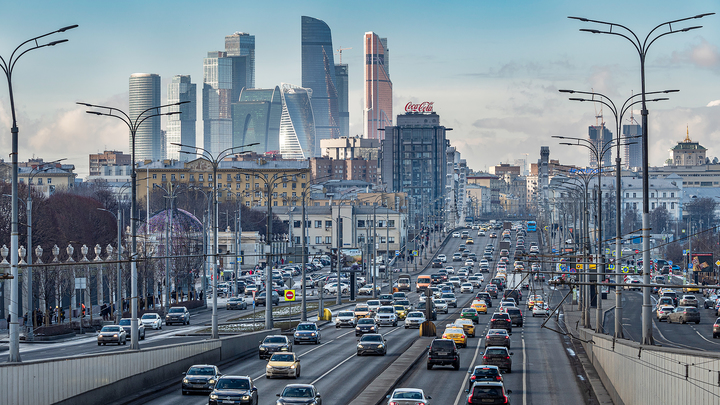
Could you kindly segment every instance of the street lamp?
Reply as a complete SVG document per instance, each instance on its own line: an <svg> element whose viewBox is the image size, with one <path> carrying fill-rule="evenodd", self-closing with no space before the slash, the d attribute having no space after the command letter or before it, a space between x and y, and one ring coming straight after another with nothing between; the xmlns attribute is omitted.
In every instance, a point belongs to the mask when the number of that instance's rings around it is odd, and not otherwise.
<svg viewBox="0 0 720 405"><path fill-rule="evenodd" d="M149 118L160 116L167 116L180 114L180 111L167 112L159 112L163 108L188 103L191 101L183 101L176 103L168 104L155 107L149 108L139 113L137 117L132 118L122 110L112 107L91 104L80 102L76 103L80 105L92 108L97 108L108 111L85 111L89 114L117 118L127 125L130 131L132 149L131 156L132 162L131 183L131 230L132 234L131 241L131 327L131 343L130 350L139 350L138 336L137 299L137 281L137 218L132 218L136 214L137 196L137 179L135 155L135 135L141 124Z"/></svg>
<svg viewBox="0 0 720 405"><path fill-rule="evenodd" d="M11 221L11 245L10 250L11 254L10 271L11 276L10 302L9 349L8 362L20 362L19 343L19 325L18 321L19 309L19 283L18 260L19 235L18 224L19 220L18 210L18 137L19 129L17 124L12 83L12 74L18 59L28 52L47 46L52 46L69 41L65 39L50 42L46 44L39 44L38 40L47 36L76 28L79 25L70 25L54 31L26 40L15 48L7 62L0 56L0 66L5 74L7 80L12 118L11 138L12 174L11 194L12 198ZM17 53L23 46L34 41L34 46Z"/></svg>
<svg viewBox="0 0 720 405"><path fill-rule="evenodd" d="M195 146L176 143L171 143L172 145L196 150L201 152L202 159L210 163L213 169L213 180L212 178L214 207L213 222L214 244L212 256L214 260L213 277L213 297L212 318L211 339L219 339L217 309L217 284L219 260L218 233L217 227L218 223L217 176L217 170L220 163L232 150L257 145L256 143L227 148L215 155L206 149ZM180 153L195 155L195 153L180 149ZM270 296L268 296L268 301L272 302ZM189 102L189 101L178 103L179 104Z"/></svg>
<svg viewBox="0 0 720 405"><path fill-rule="evenodd" d="M594 96L590 99L576 98L569 98L573 101L585 102L586 101L600 103L608 107L614 115L616 122L616 199L615 203L616 213L615 264L616 283L620 283L621 267L621 248L620 244L621 238L621 163L620 153L622 122L624 114L633 106L643 101L633 101L639 94L634 95L625 100L625 101L619 110L611 99L600 93L569 90L558 90L562 93L579 94L584 94ZM614 337L619 338L623 338L622 325L622 288L615 288L615 294L616 298L615 307L615 320ZM666 90L645 93L646 95L657 94L665 94L677 92L680 90ZM657 98L650 100L645 100L652 102L668 100L668 98ZM639 136L628 137L628 139L641 137ZM597 94L601 99L594 99ZM602 100L603 97L607 102Z"/></svg>
<svg viewBox="0 0 720 405"><path fill-rule="evenodd" d="M203 307L207 309L207 266L207 254L208 248L206 223L209 221L203 220L203 266L202 273L201 290L203 294ZM211 209L210 205L212 200L210 198L209 194L200 187L194 186L190 186L189 189L193 191L198 191L203 194L207 203L207 217L203 217L208 219L211 213Z"/></svg>
<svg viewBox="0 0 720 405"><path fill-rule="evenodd" d="M705 13L690 17L664 22L654 27L647 35L642 42L631 29L619 24L579 17L567 17L578 21L595 23L609 26L609 30L605 31L593 29L579 29L581 31L599 34L606 34L620 36L632 43L640 58L641 87L642 103L642 157L643 169L642 173L643 193L642 235L643 245L643 284L650 285L649 265L650 261L650 248L649 195L648 126L645 85L645 60L648 49L657 39L670 34L689 31L703 27L701 26L693 26L677 30L673 28L673 24L693 19L699 19L716 13ZM654 344L652 333L650 293L650 287L643 287L642 324L642 344ZM668 31L658 34L654 34L658 29L667 25ZM622 29L627 33L612 31L615 27Z"/></svg>

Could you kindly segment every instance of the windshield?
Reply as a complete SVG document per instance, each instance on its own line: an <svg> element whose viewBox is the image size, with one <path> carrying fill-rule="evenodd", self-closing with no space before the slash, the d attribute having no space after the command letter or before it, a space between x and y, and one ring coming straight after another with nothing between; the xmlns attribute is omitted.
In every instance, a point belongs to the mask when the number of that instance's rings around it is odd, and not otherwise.
<svg viewBox="0 0 720 405"><path fill-rule="evenodd" d="M114 326L106 326L101 329L101 332L118 332L122 329L120 327Z"/></svg>
<svg viewBox="0 0 720 405"><path fill-rule="evenodd" d="M286 354L282 353L284 354L273 354L270 360L270 361L287 362L292 362L295 360L293 354Z"/></svg>
<svg viewBox="0 0 720 405"><path fill-rule="evenodd" d="M367 305L370 306L380 306L380 302L376 300L372 301L367 301Z"/></svg>
<svg viewBox="0 0 720 405"><path fill-rule="evenodd" d="M315 324L299 324L296 329L299 330L317 330L317 328Z"/></svg>
<svg viewBox="0 0 720 405"><path fill-rule="evenodd" d="M475 386L473 390L473 394L471 395L481 398L498 397L502 395L502 390L498 387L493 387Z"/></svg>
<svg viewBox="0 0 720 405"><path fill-rule="evenodd" d="M264 339L263 343L286 343L286 341L285 337L275 337L269 336Z"/></svg>
<svg viewBox="0 0 720 405"><path fill-rule="evenodd" d="M222 378L217 381L215 388L217 390L245 390L250 389L250 384L248 379L240 378L234 379L236 378Z"/></svg>
<svg viewBox="0 0 720 405"><path fill-rule="evenodd" d="M186 375L198 375L211 376L215 374L214 368L210 367L192 367L187 371Z"/></svg>
<svg viewBox="0 0 720 405"><path fill-rule="evenodd" d="M354 317L354 313L349 311L341 311L343 312L339 312L338 315L340 317Z"/></svg>
<svg viewBox="0 0 720 405"><path fill-rule="evenodd" d="M491 368L476 368L473 374L476 376L489 377L493 377L499 374L497 369Z"/></svg>
<svg viewBox="0 0 720 405"><path fill-rule="evenodd" d="M424 315L422 313L418 312L413 312L409 314L406 316L409 318L422 318Z"/></svg>
<svg viewBox="0 0 720 405"><path fill-rule="evenodd" d="M313 398L313 393L311 387L286 387L280 396L290 398Z"/></svg>
<svg viewBox="0 0 720 405"><path fill-rule="evenodd" d="M506 356L507 355L507 351L503 348L489 348L488 350L487 348L485 355L502 355Z"/></svg>
<svg viewBox="0 0 720 405"><path fill-rule="evenodd" d="M369 318L362 318L364 319L360 319L358 322L359 325L374 324L375 324L375 321L373 319Z"/></svg>
<svg viewBox="0 0 720 405"><path fill-rule="evenodd" d="M382 336L380 335L363 335L361 339L359 340L362 342L382 342L383 340Z"/></svg>
<svg viewBox="0 0 720 405"><path fill-rule="evenodd" d="M392 399L407 399L418 400L422 400L423 398L422 394L419 392L395 392L393 395Z"/></svg>
<svg viewBox="0 0 720 405"><path fill-rule="evenodd" d="M184 308L180 307L173 307L175 308L170 308L169 313L182 313L184 312Z"/></svg>
<svg viewBox="0 0 720 405"><path fill-rule="evenodd" d="M144 314L141 319L155 319L158 315L156 314Z"/></svg>
<svg viewBox="0 0 720 405"><path fill-rule="evenodd" d="M394 308L390 307L381 307L378 309L378 313L392 313L394 312Z"/></svg>
<svg viewBox="0 0 720 405"><path fill-rule="evenodd" d="M355 308L356 311L366 311L368 310L368 306L366 305L357 305Z"/></svg>
<svg viewBox="0 0 720 405"><path fill-rule="evenodd" d="M119 323L119 325L123 326L127 326L131 325L131 320L129 319L121 319Z"/></svg>

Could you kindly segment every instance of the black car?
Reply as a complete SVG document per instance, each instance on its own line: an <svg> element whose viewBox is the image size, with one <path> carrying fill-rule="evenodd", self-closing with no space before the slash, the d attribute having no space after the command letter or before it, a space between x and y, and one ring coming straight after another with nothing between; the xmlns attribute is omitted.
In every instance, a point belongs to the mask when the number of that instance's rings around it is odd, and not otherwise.
<svg viewBox="0 0 720 405"><path fill-rule="evenodd" d="M293 336L294 344L298 344L301 342L312 342L315 344L319 344L321 340L321 334L319 329L314 322L300 322L296 327L295 332Z"/></svg>
<svg viewBox="0 0 720 405"><path fill-rule="evenodd" d="M358 340L357 349L357 356L361 356L367 354L376 354L380 355L385 356L387 352L386 340L381 334L373 333L369 333L364 335Z"/></svg>
<svg viewBox="0 0 720 405"><path fill-rule="evenodd" d="M191 392L200 392L207 393L213 390L215 383L221 375L217 367L213 365L193 365L187 370L189 371L183 373L184 377L182 381L182 395L186 395Z"/></svg>
<svg viewBox="0 0 720 405"><path fill-rule="evenodd" d="M434 365L452 365L455 370L459 370L460 364L459 352L453 339L439 339L435 338L428 347L427 369L431 370Z"/></svg>
<svg viewBox="0 0 720 405"><path fill-rule="evenodd" d="M247 404L258 405L258 390L254 385L251 378L247 376L222 376L216 381L215 386L209 397L208 405L233 404Z"/></svg>
<svg viewBox="0 0 720 405"><path fill-rule="evenodd" d="M511 340L507 330L503 329L489 329L485 337L485 341L484 345L486 348L490 346L504 346L510 349Z"/></svg>
<svg viewBox="0 0 720 405"><path fill-rule="evenodd" d="M416 311L419 311L426 315L426 308L427 300L419 303L417 309L416 307ZM432 321L436 321L437 319L437 313L435 305L431 304L431 315L430 320Z"/></svg>
<svg viewBox="0 0 720 405"><path fill-rule="evenodd" d="M262 305L265 306L266 304L266 292L264 291L255 296L255 305L258 306ZM272 294L272 305L274 306L279 305L279 295L276 290L275 292L273 289Z"/></svg>
<svg viewBox="0 0 720 405"><path fill-rule="evenodd" d="M357 324L355 330L355 335L358 336L367 333L377 333L379 330L379 326L373 317L368 317L359 319L358 318Z"/></svg>
<svg viewBox="0 0 720 405"><path fill-rule="evenodd" d="M511 323L512 325L522 327L523 325L523 316L521 311L519 308L507 307L504 310L506 314L510 315Z"/></svg>
<svg viewBox="0 0 720 405"><path fill-rule="evenodd" d="M498 277L491 279L490 283L496 286L498 290L498 291L502 292L504 290L505 286L505 281L503 278Z"/></svg>
<svg viewBox="0 0 720 405"><path fill-rule="evenodd" d="M502 369L506 370L508 374L512 372L512 361L511 357L513 354L507 347L501 346L488 346L483 355L482 365L495 365Z"/></svg>
<svg viewBox="0 0 720 405"><path fill-rule="evenodd" d="M494 382L503 382L503 379L499 369L497 366L489 365L481 365L479 366L475 366L473 370L468 370L469 377L468 378L468 390L472 388L473 384L477 382L487 381Z"/></svg>
<svg viewBox="0 0 720 405"><path fill-rule="evenodd" d="M518 305L521 301L522 293L519 289L508 289L510 290L505 290L503 294L503 298L513 298Z"/></svg>
<svg viewBox="0 0 720 405"><path fill-rule="evenodd" d="M119 325L124 329L126 333L127 339L131 339L131 318L121 318ZM146 332L145 331L145 327L142 322L138 321L138 334L139 340L144 340Z"/></svg>
<svg viewBox="0 0 720 405"><path fill-rule="evenodd" d="M295 405L299 404L310 405L322 405L322 399L320 394L317 390L314 385L308 384L289 384L284 388L282 393L276 394L279 398L277 400L277 405Z"/></svg>
<svg viewBox="0 0 720 405"><path fill-rule="evenodd" d="M468 391L467 404L509 404L510 402L506 394L512 394L511 390L505 391L503 382L492 382L484 381L482 382L476 382Z"/></svg>
<svg viewBox="0 0 720 405"><path fill-rule="evenodd" d="M436 258L432 260L432 267L435 268L442 268L443 266L443 264L441 260Z"/></svg>
<svg viewBox="0 0 720 405"><path fill-rule="evenodd" d="M478 292L475 299L478 300L484 300L488 308L492 307L492 298L489 292Z"/></svg>
<svg viewBox="0 0 720 405"><path fill-rule="evenodd" d="M171 325L169 324L177 323L189 325L190 323L190 316L189 312L187 308L183 306L177 307L171 307L168 313L165 318L166 325Z"/></svg>
<svg viewBox="0 0 720 405"><path fill-rule="evenodd" d="M273 353L281 351L292 352L293 347L291 342L286 336L280 335L268 335L260 342L259 351L259 358L261 359L270 358Z"/></svg>
<svg viewBox="0 0 720 405"><path fill-rule="evenodd" d="M490 329L507 329L508 333L512 333L512 322L510 316L506 313L494 313L490 321Z"/></svg>
<svg viewBox="0 0 720 405"><path fill-rule="evenodd" d="M247 309L247 304L244 300L244 298L237 297L233 297L233 298L228 299L226 303L226 309L228 310L232 310L236 309L243 310Z"/></svg>
<svg viewBox="0 0 720 405"><path fill-rule="evenodd" d="M392 294L381 294L378 299L380 300L381 305L385 306L390 305L392 305L394 301Z"/></svg>

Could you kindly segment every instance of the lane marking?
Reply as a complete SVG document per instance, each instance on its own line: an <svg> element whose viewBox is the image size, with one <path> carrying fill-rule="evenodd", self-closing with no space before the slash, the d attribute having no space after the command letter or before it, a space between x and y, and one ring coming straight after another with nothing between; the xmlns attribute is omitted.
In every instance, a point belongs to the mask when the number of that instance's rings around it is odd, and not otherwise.
<svg viewBox="0 0 720 405"><path fill-rule="evenodd" d="M523 364L523 383L522 381L523 389L523 404L526 405L527 403L527 361L525 341L524 337L524 333L523 332L522 342Z"/></svg>
<svg viewBox="0 0 720 405"><path fill-rule="evenodd" d="M473 359L470 365L470 370L473 370L475 366L481 344L481 343L484 338L483 336L480 336L477 342L477 346L474 355ZM460 400L461 400L462 396L465 391L464 388L466 383L467 382L463 380L459 391L454 403L454 405L458 405Z"/></svg>

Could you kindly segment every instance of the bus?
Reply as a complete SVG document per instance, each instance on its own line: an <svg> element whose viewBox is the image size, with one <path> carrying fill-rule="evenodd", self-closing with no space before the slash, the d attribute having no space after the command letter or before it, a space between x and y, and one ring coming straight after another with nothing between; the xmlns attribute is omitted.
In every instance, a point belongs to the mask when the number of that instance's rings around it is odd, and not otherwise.
<svg viewBox="0 0 720 405"><path fill-rule="evenodd" d="M527 224L527 231L530 232L536 232L537 230L536 221L528 221Z"/></svg>

